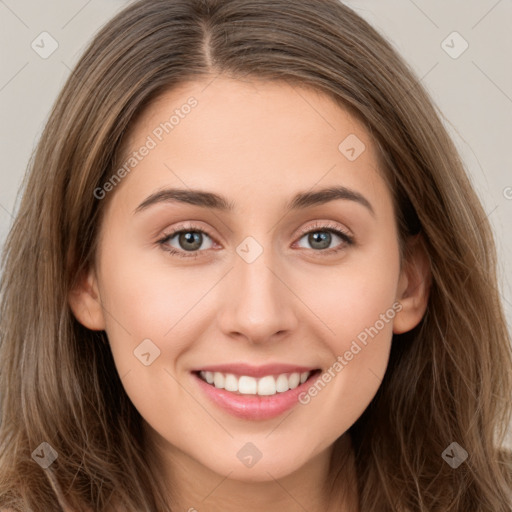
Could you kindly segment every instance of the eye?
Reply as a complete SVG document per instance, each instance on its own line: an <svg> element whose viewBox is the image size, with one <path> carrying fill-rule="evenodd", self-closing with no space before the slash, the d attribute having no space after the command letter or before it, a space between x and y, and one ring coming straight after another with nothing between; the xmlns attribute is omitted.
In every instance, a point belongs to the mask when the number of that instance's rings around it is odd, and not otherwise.
<svg viewBox="0 0 512 512"><path fill-rule="evenodd" d="M345 249L346 247L354 244L354 238L342 230L336 225L320 223L316 223L301 231L302 236L300 240L305 239L312 249L318 252L333 254ZM340 239L342 243L339 243L333 247L331 246L332 242L336 242L336 238Z"/></svg>
<svg viewBox="0 0 512 512"><path fill-rule="evenodd" d="M213 247L212 238L202 229L194 225L190 225L185 228L173 230L172 232L166 233L164 237L157 242L162 246L162 248L172 254L181 257L197 257L201 249L208 249ZM204 248L205 237L210 240L210 243Z"/></svg>
<svg viewBox="0 0 512 512"><path fill-rule="evenodd" d="M206 249L211 249L213 246L213 240L207 232L199 227L189 223L186 227L182 226L167 233L157 243L166 251L175 256L186 258L195 258ZM318 222L313 225L301 230L301 236L298 243L304 238L310 245L312 250L323 255L336 253L355 243L353 237L335 225L327 223ZM342 241L333 247L330 245L338 239ZM204 247L204 241L209 242Z"/></svg>

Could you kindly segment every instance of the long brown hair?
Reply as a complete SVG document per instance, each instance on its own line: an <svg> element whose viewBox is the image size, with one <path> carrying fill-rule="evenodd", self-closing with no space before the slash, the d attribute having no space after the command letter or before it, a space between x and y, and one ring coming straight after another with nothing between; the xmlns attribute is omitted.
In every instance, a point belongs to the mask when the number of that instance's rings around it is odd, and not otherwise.
<svg viewBox="0 0 512 512"><path fill-rule="evenodd" d="M349 429L355 453L361 511L458 511L511 512L511 456L502 446L511 417L512 361L510 342L497 285L495 248L490 225L435 107L409 67L371 26L338 0L142 0L124 9L95 36L61 91L31 161L18 211L6 243L2 261L0 373L0 505L18 510L106 510L114 502L122 503L128 512L169 510L163 486L148 463L141 418L124 391L104 332L93 332L77 323L66 299L79 274L93 264L99 227L106 201L99 201L93 193L113 176L126 133L143 109L163 92L185 83L218 74L288 82L324 92L363 121L375 140L394 199L401 244L410 233L419 232L431 266L432 281L427 312L419 326L407 334L394 337L388 368L378 392L360 419ZM455 441L469 454L467 460L454 470L441 455ZM46 470L35 463L32 453L49 449L45 441L59 456ZM338 460L333 460L332 472L340 471Z"/></svg>

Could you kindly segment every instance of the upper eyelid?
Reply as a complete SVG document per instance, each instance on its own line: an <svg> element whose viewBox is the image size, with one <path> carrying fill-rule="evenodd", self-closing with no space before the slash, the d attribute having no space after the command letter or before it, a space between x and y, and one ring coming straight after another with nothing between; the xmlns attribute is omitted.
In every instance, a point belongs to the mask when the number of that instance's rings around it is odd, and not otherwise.
<svg viewBox="0 0 512 512"><path fill-rule="evenodd" d="M173 237L177 234L182 232L186 232L195 231L203 233L209 236L210 238L214 239L216 238L209 234L208 230L204 228L197 225L191 224L187 224L189 225L182 226L168 230L169 231L165 230L160 238L166 239Z"/></svg>
<svg viewBox="0 0 512 512"><path fill-rule="evenodd" d="M333 223L333 221L314 221L314 224L304 228L300 229L298 234L302 236L311 232L320 231L330 231L332 230L340 232L344 234L348 237L353 238L352 233L348 229L341 227L337 224Z"/></svg>

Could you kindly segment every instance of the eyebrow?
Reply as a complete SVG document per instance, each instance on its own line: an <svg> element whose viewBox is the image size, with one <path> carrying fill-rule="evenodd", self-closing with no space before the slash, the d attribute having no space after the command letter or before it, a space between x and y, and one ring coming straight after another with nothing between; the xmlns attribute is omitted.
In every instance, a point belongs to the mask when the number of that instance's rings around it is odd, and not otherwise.
<svg viewBox="0 0 512 512"><path fill-rule="evenodd" d="M206 208L214 209L225 212L229 212L235 210L235 204L229 201L224 197L215 193L191 189L186 190L173 188L160 190L152 194L143 201L135 210L134 214L147 209L151 206L156 204L177 202L184 203ZM318 190L313 192L309 191L299 193L293 197L291 201L285 207L286 211L293 211L327 203L334 200L349 200L360 204L366 208L375 217L375 212L371 204L363 195L356 191L343 186L336 186Z"/></svg>

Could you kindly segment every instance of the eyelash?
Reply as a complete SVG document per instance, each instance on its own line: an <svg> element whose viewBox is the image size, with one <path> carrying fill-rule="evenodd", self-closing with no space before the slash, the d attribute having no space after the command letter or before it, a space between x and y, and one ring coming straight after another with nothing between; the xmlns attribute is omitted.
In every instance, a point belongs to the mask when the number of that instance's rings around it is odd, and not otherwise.
<svg viewBox="0 0 512 512"><path fill-rule="evenodd" d="M355 244L354 238L335 225L327 223L327 224L317 222L312 226L302 229L300 232L299 240L308 234L318 232L326 232L333 233L341 238L345 243L336 248L318 250L310 249L314 252L331 255L339 252L345 248L345 245L350 246ZM172 256L176 256L184 258L194 258L198 257L200 252L204 252L199 250L190 252L180 251L170 247L166 244L177 234L191 232L198 232L206 235L213 240L213 238L203 229L193 224L189 224L186 228L177 229L165 234L162 238L157 241L164 251L168 252Z"/></svg>

